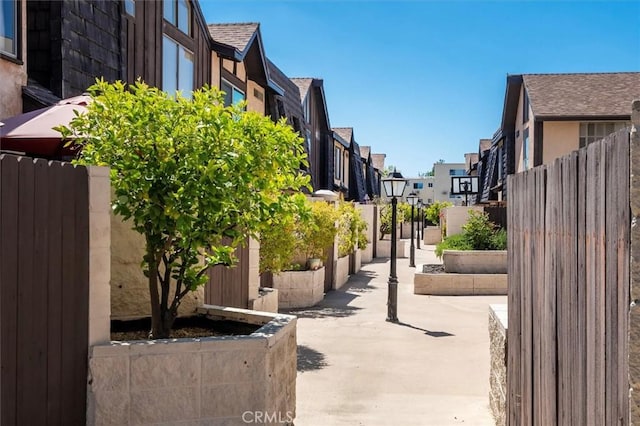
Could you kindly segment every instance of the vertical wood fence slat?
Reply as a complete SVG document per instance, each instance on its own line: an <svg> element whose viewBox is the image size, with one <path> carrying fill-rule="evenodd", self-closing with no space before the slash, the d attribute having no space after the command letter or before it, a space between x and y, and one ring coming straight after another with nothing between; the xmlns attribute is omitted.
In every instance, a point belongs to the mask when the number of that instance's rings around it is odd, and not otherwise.
<svg viewBox="0 0 640 426"><path fill-rule="evenodd" d="M17 318L18 322L17 355L19 361L17 368L17 399L18 415L17 420L18 424L33 424L34 418L33 410L24 409L30 404L29 400L37 385L33 380L31 366L36 362L32 344L33 312L28 308L32 301L35 293L33 278L34 229L33 225L34 217L34 170L32 161L28 158L21 158L18 166L19 170L18 187L19 194L18 201L19 218L18 223L18 230L20 237L18 241L18 314Z"/></svg>
<svg viewBox="0 0 640 426"><path fill-rule="evenodd" d="M630 271L631 243L630 234L631 212L629 208L618 208L615 213L618 219L616 225L618 262L617 269L617 290L618 310L617 315L618 325L617 329L618 337L618 368L616 381L617 385L617 403L616 424L621 425L630 425L629 412L629 342L628 338L629 324L629 312L627 308L630 304ZM625 142L622 137L617 135L618 140L614 147L616 151L615 162L618 174L617 179L619 185L630 180L630 144ZM618 195L618 206L630 206L630 191L620 191Z"/></svg>
<svg viewBox="0 0 640 426"><path fill-rule="evenodd" d="M0 354L1 368L2 373L0 377L2 389L0 393L2 398L2 407L0 423L4 425L17 425L16 395L17 349L17 338L18 324L17 320L18 274L18 190L18 162L16 157L0 155L0 160L2 164L0 180L2 201L0 210L2 239L0 237L0 247L2 251L0 258L0 272L2 288L1 309L0 333L2 353Z"/></svg>
<svg viewBox="0 0 640 426"><path fill-rule="evenodd" d="M586 267L587 263L586 256L586 194L590 191L587 185L587 151L584 149L579 151L578 158L577 195L578 195L577 206L577 238L577 294L576 298L577 306L577 348L586 348ZM586 425L586 355L574 349L576 369L576 391L574 395L575 406L574 415L574 425Z"/></svg>
<svg viewBox="0 0 640 426"><path fill-rule="evenodd" d="M62 197L58 196L49 197L48 226L50 230L47 261L48 265L47 332L47 340L48 350L53 353L62 353L62 330L63 298L62 255L63 251L62 242L62 212L63 208ZM47 417L51 425L62 425L61 401L57 396L62 390L62 368L60 357L49 356L47 363ZM49 187L52 194L61 194L64 190L62 179L62 162L52 162L50 166Z"/></svg>
<svg viewBox="0 0 640 426"><path fill-rule="evenodd" d="M551 164L508 177L510 196L508 212L509 311L507 383L507 419L509 425L629 425L629 408L628 349L630 262L629 132L624 130L557 160Z"/></svg>
<svg viewBox="0 0 640 426"><path fill-rule="evenodd" d="M207 273L208 281L205 287L205 303L209 304L243 308L248 308L248 288L249 266L249 249L247 240L245 245L237 248L234 254L238 260L237 264L232 267L228 267L220 265L209 268Z"/></svg>

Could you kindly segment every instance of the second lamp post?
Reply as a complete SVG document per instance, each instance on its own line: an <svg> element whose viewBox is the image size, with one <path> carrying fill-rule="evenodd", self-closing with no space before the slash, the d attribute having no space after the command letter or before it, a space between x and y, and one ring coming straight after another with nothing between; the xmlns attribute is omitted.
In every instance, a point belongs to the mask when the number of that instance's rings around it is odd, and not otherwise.
<svg viewBox="0 0 640 426"><path fill-rule="evenodd" d="M418 201L418 197L413 192L406 197L407 202L411 205L411 231L410 254L410 260L409 267L415 267L415 260L414 227L414 208Z"/></svg>

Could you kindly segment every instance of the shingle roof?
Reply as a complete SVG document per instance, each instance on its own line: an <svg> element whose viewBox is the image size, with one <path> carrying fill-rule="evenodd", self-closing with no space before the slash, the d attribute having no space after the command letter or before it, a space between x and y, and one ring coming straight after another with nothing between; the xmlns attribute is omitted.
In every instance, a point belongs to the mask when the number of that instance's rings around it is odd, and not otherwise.
<svg viewBox="0 0 640 426"><path fill-rule="evenodd" d="M369 146L360 146L360 154L363 160L367 160L369 158L370 150L371 152L371 147Z"/></svg>
<svg viewBox="0 0 640 426"><path fill-rule="evenodd" d="M619 73L588 73L566 74L524 74L523 79L533 113L536 117L553 116L579 117L584 116L619 116L630 115L632 100L640 98L640 73L635 72Z"/></svg>
<svg viewBox="0 0 640 426"><path fill-rule="evenodd" d="M337 133L340 137L349 142L351 142L353 133L353 128L351 127L340 127L336 128L332 128L333 131Z"/></svg>
<svg viewBox="0 0 640 426"><path fill-rule="evenodd" d="M286 110L285 113L287 117L293 119L295 116L303 125L304 121L302 106L300 100L300 95L298 86L292 82L292 80L288 78L284 72L277 67L273 62L267 59L267 65L270 76L273 80L277 84L284 89L284 101Z"/></svg>
<svg viewBox="0 0 640 426"><path fill-rule="evenodd" d="M384 164L386 156L386 154L371 154L372 162L373 167L378 170L380 171L384 169Z"/></svg>
<svg viewBox="0 0 640 426"><path fill-rule="evenodd" d="M479 153L482 154L482 153L490 148L492 144L492 139L480 139L479 144Z"/></svg>
<svg viewBox="0 0 640 426"><path fill-rule="evenodd" d="M291 81L298 86L299 89L301 102L303 101L306 96L313 81L313 78L291 78Z"/></svg>
<svg viewBox="0 0 640 426"><path fill-rule="evenodd" d="M226 23L222 24L209 24L208 26L209 32L213 40L236 48L238 51L243 52L259 27L259 23Z"/></svg>

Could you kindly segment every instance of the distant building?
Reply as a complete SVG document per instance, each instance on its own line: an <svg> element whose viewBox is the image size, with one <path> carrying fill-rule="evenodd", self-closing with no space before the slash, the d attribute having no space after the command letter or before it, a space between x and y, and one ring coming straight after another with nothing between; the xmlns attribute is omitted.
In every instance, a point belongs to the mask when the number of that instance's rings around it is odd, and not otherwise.
<svg viewBox="0 0 640 426"><path fill-rule="evenodd" d="M431 204L435 201L434 184L434 180L435 180L433 176L425 176L427 177L408 178L407 186L404 193L402 200L406 200L406 196L408 196L411 192L416 193L419 198L422 199L424 204Z"/></svg>
<svg viewBox="0 0 640 426"><path fill-rule="evenodd" d="M454 176L467 176L466 167L465 163L436 163L434 166L434 188L434 201L448 201L460 206L464 200L464 196L460 195L451 195L451 178Z"/></svg>

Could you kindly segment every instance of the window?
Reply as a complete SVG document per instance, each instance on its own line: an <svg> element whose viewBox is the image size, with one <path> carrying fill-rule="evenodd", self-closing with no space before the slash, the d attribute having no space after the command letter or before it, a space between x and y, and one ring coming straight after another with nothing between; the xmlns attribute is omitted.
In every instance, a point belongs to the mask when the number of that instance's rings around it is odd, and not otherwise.
<svg viewBox="0 0 640 426"><path fill-rule="evenodd" d="M18 58L18 53L17 36L20 30L18 23L18 8L16 0L0 0L0 52L14 58Z"/></svg>
<svg viewBox="0 0 640 426"><path fill-rule="evenodd" d="M233 85L227 81L223 79L221 83L221 91L225 92L224 101L224 106L234 105L245 100L245 96L244 92Z"/></svg>
<svg viewBox="0 0 640 426"><path fill-rule="evenodd" d="M342 163L342 154L340 148L334 146L334 171L335 175L334 179L338 181L342 181L342 170L343 172Z"/></svg>
<svg viewBox="0 0 640 426"><path fill-rule="evenodd" d="M172 94L180 90L184 97L190 98L193 90L194 70L194 57L193 53L187 50L181 45L165 35L163 41L163 91Z"/></svg>
<svg viewBox="0 0 640 426"><path fill-rule="evenodd" d="M312 150L312 146L313 144L311 138L311 132L308 128L306 131L306 137L305 137L308 148L308 151L309 159L311 159Z"/></svg>
<svg viewBox="0 0 640 426"><path fill-rule="evenodd" d="M178 28L186 34L191 35L191 6L188 0L164 0L164 19Z"/></svg>
<svg viewBox="0 0 640 426"><path fill-rule="evenodd" d="M523 132L523 169L528 171L529 167L529 134L529 130L527 127Z"/></svg>
<svg viewBox="0 0 640 426"><path fill-rule="evenodd" d="M429 182L428 185L429 188L432 188L433 187L433 183L431 182Z"/></svg>
<svg viewBox="0 0 640 426"><path fill-rule="evenodd" d="M421 182L414 182L413 185L413 189L423 189L423 183Z"/></svg>
<svg viewBox="0 0 640 426"><path fill-rule="evenodd" d="M309 95L307 95L303 103L304 117L306 122L309 123L310 123L310 108Z"/></svg>
<svg viewBox="0 0 640 426"><path fill-rule="evenodd" d="M450 169L449 172L450 176L466 176L466 171L463 169Z"/></svg>
<svg viewBox="0 0 640 426"><path fill-rule="evenodd" d="M126 13L131 16L135 16L135 0L124 0L124 4L125 10Z"/></svg>
<svg viewBox="0 0 640 426"><path fill-rule="evenodd" d="M427 201L428 204L432 204L433 202L434 201L430 198L428 198Z"/></svg>
<svg viewBox="0 0 640 426"><path fill-rule="evenodd" d="M602 139L610 134L622 129L630 125L628 122L593 122L589 123L585 122L586 123L580 123L579 138L579 147L581 148L586 146L589 144Z"/></svg>
<svg viewBox="0 0 640 426"><path fill-rule="evenodd" d="M529 120L529 107L530 107L528 95L526 89L523 89L523 95L524 93L523 102L523 123L527 123Z"/></svg>

